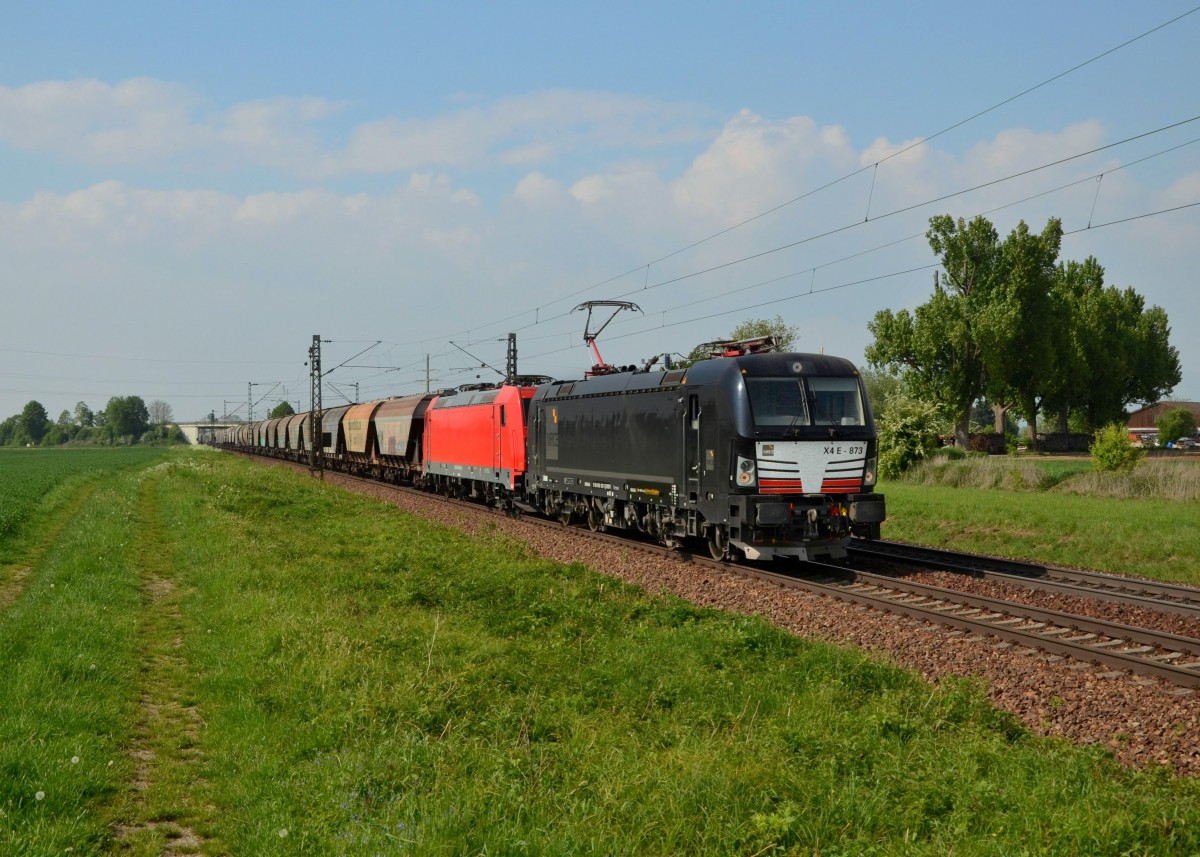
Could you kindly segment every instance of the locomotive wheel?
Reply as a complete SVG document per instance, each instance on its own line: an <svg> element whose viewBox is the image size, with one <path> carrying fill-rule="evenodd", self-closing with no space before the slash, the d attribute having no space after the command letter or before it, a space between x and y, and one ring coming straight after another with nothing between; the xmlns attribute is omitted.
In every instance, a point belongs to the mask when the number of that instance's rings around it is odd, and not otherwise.
<svg viewBox="0 0 1200 857"><path fill-rule="evenodd" d="M715 525L709 528L707 540L710 553L713 559L720 561L725 559L728 553L729 543L728 537L724 526L720 525Z"/></svg>
<svg viewBox="0 0 1200 857"><path fill-rule="evenodd" d="M563 525L570 525L574 517L574 512L569 506L565 506L558 512L558 518Z"/></svg>
<svg viewBox="0 0 1200 857"><path fill-rule="evenodd" d="M587 521L589 529L593 532L599 531L603 524L603 517L601 512L597 507L589 506L587 513Z"/></svg>

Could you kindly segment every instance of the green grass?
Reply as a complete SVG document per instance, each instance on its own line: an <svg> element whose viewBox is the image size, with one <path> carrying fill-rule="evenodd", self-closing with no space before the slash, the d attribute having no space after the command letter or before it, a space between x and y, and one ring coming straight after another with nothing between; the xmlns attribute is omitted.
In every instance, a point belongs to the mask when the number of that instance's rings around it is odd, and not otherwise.
<svg viewBox="0 0 1200 857"><path fill-rule="evenodd" d="M887 498L888 518L881 530L884 538L1042 562L1200 584L1200 506L1147 500L1118 500L1063 494L1042 494L981 489L919 486L890 482L881 487Z"/></svg>
<svg viewBox="0 0 1200 857"><path fill-rule="evenodd" d="M1030 560L1200 584L1200 467L1191 461L1153 459L1141 463L1131 475L1094 472L1089 459L1051 460L1000 457L970 458L958 461L932 460L899 481L889 481L879 489L887 495L888 518L883 527L884 538Z"/></svg>
<svg viewBox="0 0 1200 857"><path fill-rule="evenodd" d="M1033 737L965 682L938 687L862 653L795 638L761 620L706 610L614 582L581 566L545 562L500 537L472 539L290 472L192 450L136 474L115 475L88 500L77 522L39 562L20 601L0 617L0 656L13 679L0 685L0 854L158 853L177 827L196 833L200 852L243 854L1164 854L1200 851L1200 785L1160 771L1125 771L1103 751ZM154 750L140 775L130 750ZM197 717L160 718L171 707Z"/></svg>
<svg viewBox="0 0 1200 857"><path fill-rule="evenodd" d="M28 544L28 539L21 540L19 536L31 518L50 512L62 501L76 494L79 487L112 473L142 466L162 456L162 450L137 447L111 448L35 449L0 449L0 564L14 562Z"/></svg>
<svg viewBox="0 0 1200 857"><path fill-rule="evenodd" d="M1081 456L1067 459L1044 459L1032 456L982 456L956 457L944 452L918 464L897 481L905 484L955 487L996 488L1013 491L1056 491L1087 496L1121 499L1142 499L1200 503L1200 457L1157 457L1141 461L1132 472L1104 472L1096 469L1090 458Z"/></svg>
<svg viewBox="0 0 1200 857"><path fill-rule="evenodd" d="M0 656L4 678L0 683L0 853L29 854L96 853L106 834L100 819L101 808L130 777L132 762L125 749L136 692L138 664L135 631L141 608L136 570L132 563L131 497L136 493L131 475L110 474L110 482L95 492L40 560L19 598L0 617Z"/></svg>

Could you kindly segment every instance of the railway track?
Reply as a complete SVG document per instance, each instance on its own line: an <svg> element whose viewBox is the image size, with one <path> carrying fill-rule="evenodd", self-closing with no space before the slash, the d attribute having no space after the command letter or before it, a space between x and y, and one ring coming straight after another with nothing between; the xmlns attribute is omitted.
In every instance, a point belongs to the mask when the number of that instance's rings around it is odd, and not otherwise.
<svg viewBox="0 0 1200 857"><path fill-rule="evenodd" d="M856 539L851 542L849 552L852 559L914 566L924 570L942 570L960 573L983 579L1002 580L1045 591L1109 601L1200 618L1200 589L1176 584L1004 559L884 541L866 542Z"/></svg>
<svg viewBox="0 0 1200 857"><path fill-rule="evenodd" d="M804 567L808 574L786 574L749 567L731 566L737 573L871 607L936 624L948 625L971 634L990 635L1008 644L1161 679L1186 688L1200 687L1200 640L952 590L824 564L809 563Z"/></svg>
<svg viewBox="0 0 1200 857"><path fill-rule="evenodd" d="M832 564L802 563L785 573L758 565L714 561L706 555L671 550L657 544L571 526L572 534L658 555L688 559L695 564L888 612L931 624L951 627L973 639L996 638L998 646L1057 656L1159 679L1182 688L1200 688L1200 640L945 588ZM1047 580L1048 567L939 551L930 552L938 559L932 561L919 549L886 543L885 552L869 552L871 557L945 568L979 576L997 575L1056 591L1070 583ZM1092 576L1115 582L1103 587L1074 585L1070 593L1163 610L1192 611L1189 600L1167 601L1149 600L1141 582L1130 578L1124 592L1117 577L1054 569L1086 579ZM414 489L338 472L337 477L481 511L480 503L446 498ZM562 522L522 515L524 522L541 527L564 530ZM869 554L857 543L851 555L862 558ZM1167 584L1161 587L1168 592L1188 589ZM1008 574L997 570L997 566L1009 566ZM1152 590L1160 585L1145 581Z"/></svg>
<svg viewBox="0 0 1200 857"><path fill-rule="evenodd" d="M582 528L571 528L582 537L601 540L665 556L684 557L695 564L833 598L938 625L949 626L972 635L986 635L998 639L1001 645L1018 647L1163 680L1183 688L1200 688L1200 640L1193 638L987 597L824 563L807 562L788 572L769 570L757 564L718 562L704 555L668 549L660 545ZM528 524L559 529L565 526L560 522L524 516ZM477 508L479 504L448 500Z"/></svg>

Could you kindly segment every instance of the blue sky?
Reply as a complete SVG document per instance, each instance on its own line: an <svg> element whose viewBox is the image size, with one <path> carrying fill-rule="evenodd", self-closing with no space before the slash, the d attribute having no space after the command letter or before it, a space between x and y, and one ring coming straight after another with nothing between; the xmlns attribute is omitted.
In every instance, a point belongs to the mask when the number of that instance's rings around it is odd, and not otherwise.
<svg viewBox="0 0 1200 857"><path fill-rule="evenodd" d="M329 380L366 398L423 389L427 354L434 387L494 377L450 341L490 365L503 365L505 332L517 330L523 370L576 378L590 365L575 304L586 298L636 300L645 314L615 320L600 345L609 361L627 363L724 335L745 318L781 316L800 330L799 347L861 359L875 311L917 306L929 295L934 258L920 235L931 214L988 215L1004 235L1022 218L1039 230L1051 215L1064 219L1063 258L1098 257L1113 284L1132 287L1168 312L1185 370L1175 397L1200 400L1200 299L1192 281L1200 245L1200 207L1105 227L1112 221L1200 201L1199 121L1079 158L1074 156L1200 115L1200 11L894 158L888 156L1185 13L1192 3L970 3L791 4L787 3L595 4L15 4L0 35L0 246L6 265L0 321L0 416L37 397L54 416L80 399L99 409L114 394L166 400L181 420L244 405L248 380L267 401L308 393L303 361L312 333L327 337L327 367L378 340L381 344ZM1065 163L929 205L923 202L1070 157ZM731 227L846 175L837 185L730 231Z"/></svg>

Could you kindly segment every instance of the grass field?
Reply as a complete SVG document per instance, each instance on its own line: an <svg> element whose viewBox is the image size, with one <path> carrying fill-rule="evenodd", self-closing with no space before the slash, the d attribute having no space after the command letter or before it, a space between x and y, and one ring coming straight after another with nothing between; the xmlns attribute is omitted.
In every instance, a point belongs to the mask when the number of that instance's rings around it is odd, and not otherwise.
<svg viewBox="0 0 1200 857"><path fill-rule="evenodd" d="M80 502L0 618L0 854L159 854L169 840L177 851L213 854L1183 854L1200 852L1200 785L1160 771L1125 771L1103 752L1033 737L964 683L936 688L863 654L794 638L764 623L646 594L583 568L545 562L500 539L472 539L295 474L204 451L180 451L131 471L116 468Z"/></svg>
<svg viewBox="0 0 1200 857"><path fill-rule="evenodd" d="M5 553L6 548L15 554L18 542L15 537L23 522L36 512L45 513L57 506L56 499L73 495L77 486L93 482L107 474L126 469L139 467L162 454L161 450L138 447L80 448L53 450L0 449L0 564L14 561L14 557Z"/></svg>
<svg viewBox="0 0 1200 857"><path fill-rule="evenodd" d="M1200 584L1200 467L1193 461L1146 460L1132 475L1095 473L1087 459L1051 460L992 458L930 463L904 481L890 481L879 488L887 495L888 519L882 531L885 538L1044 562Z"/></svg>

